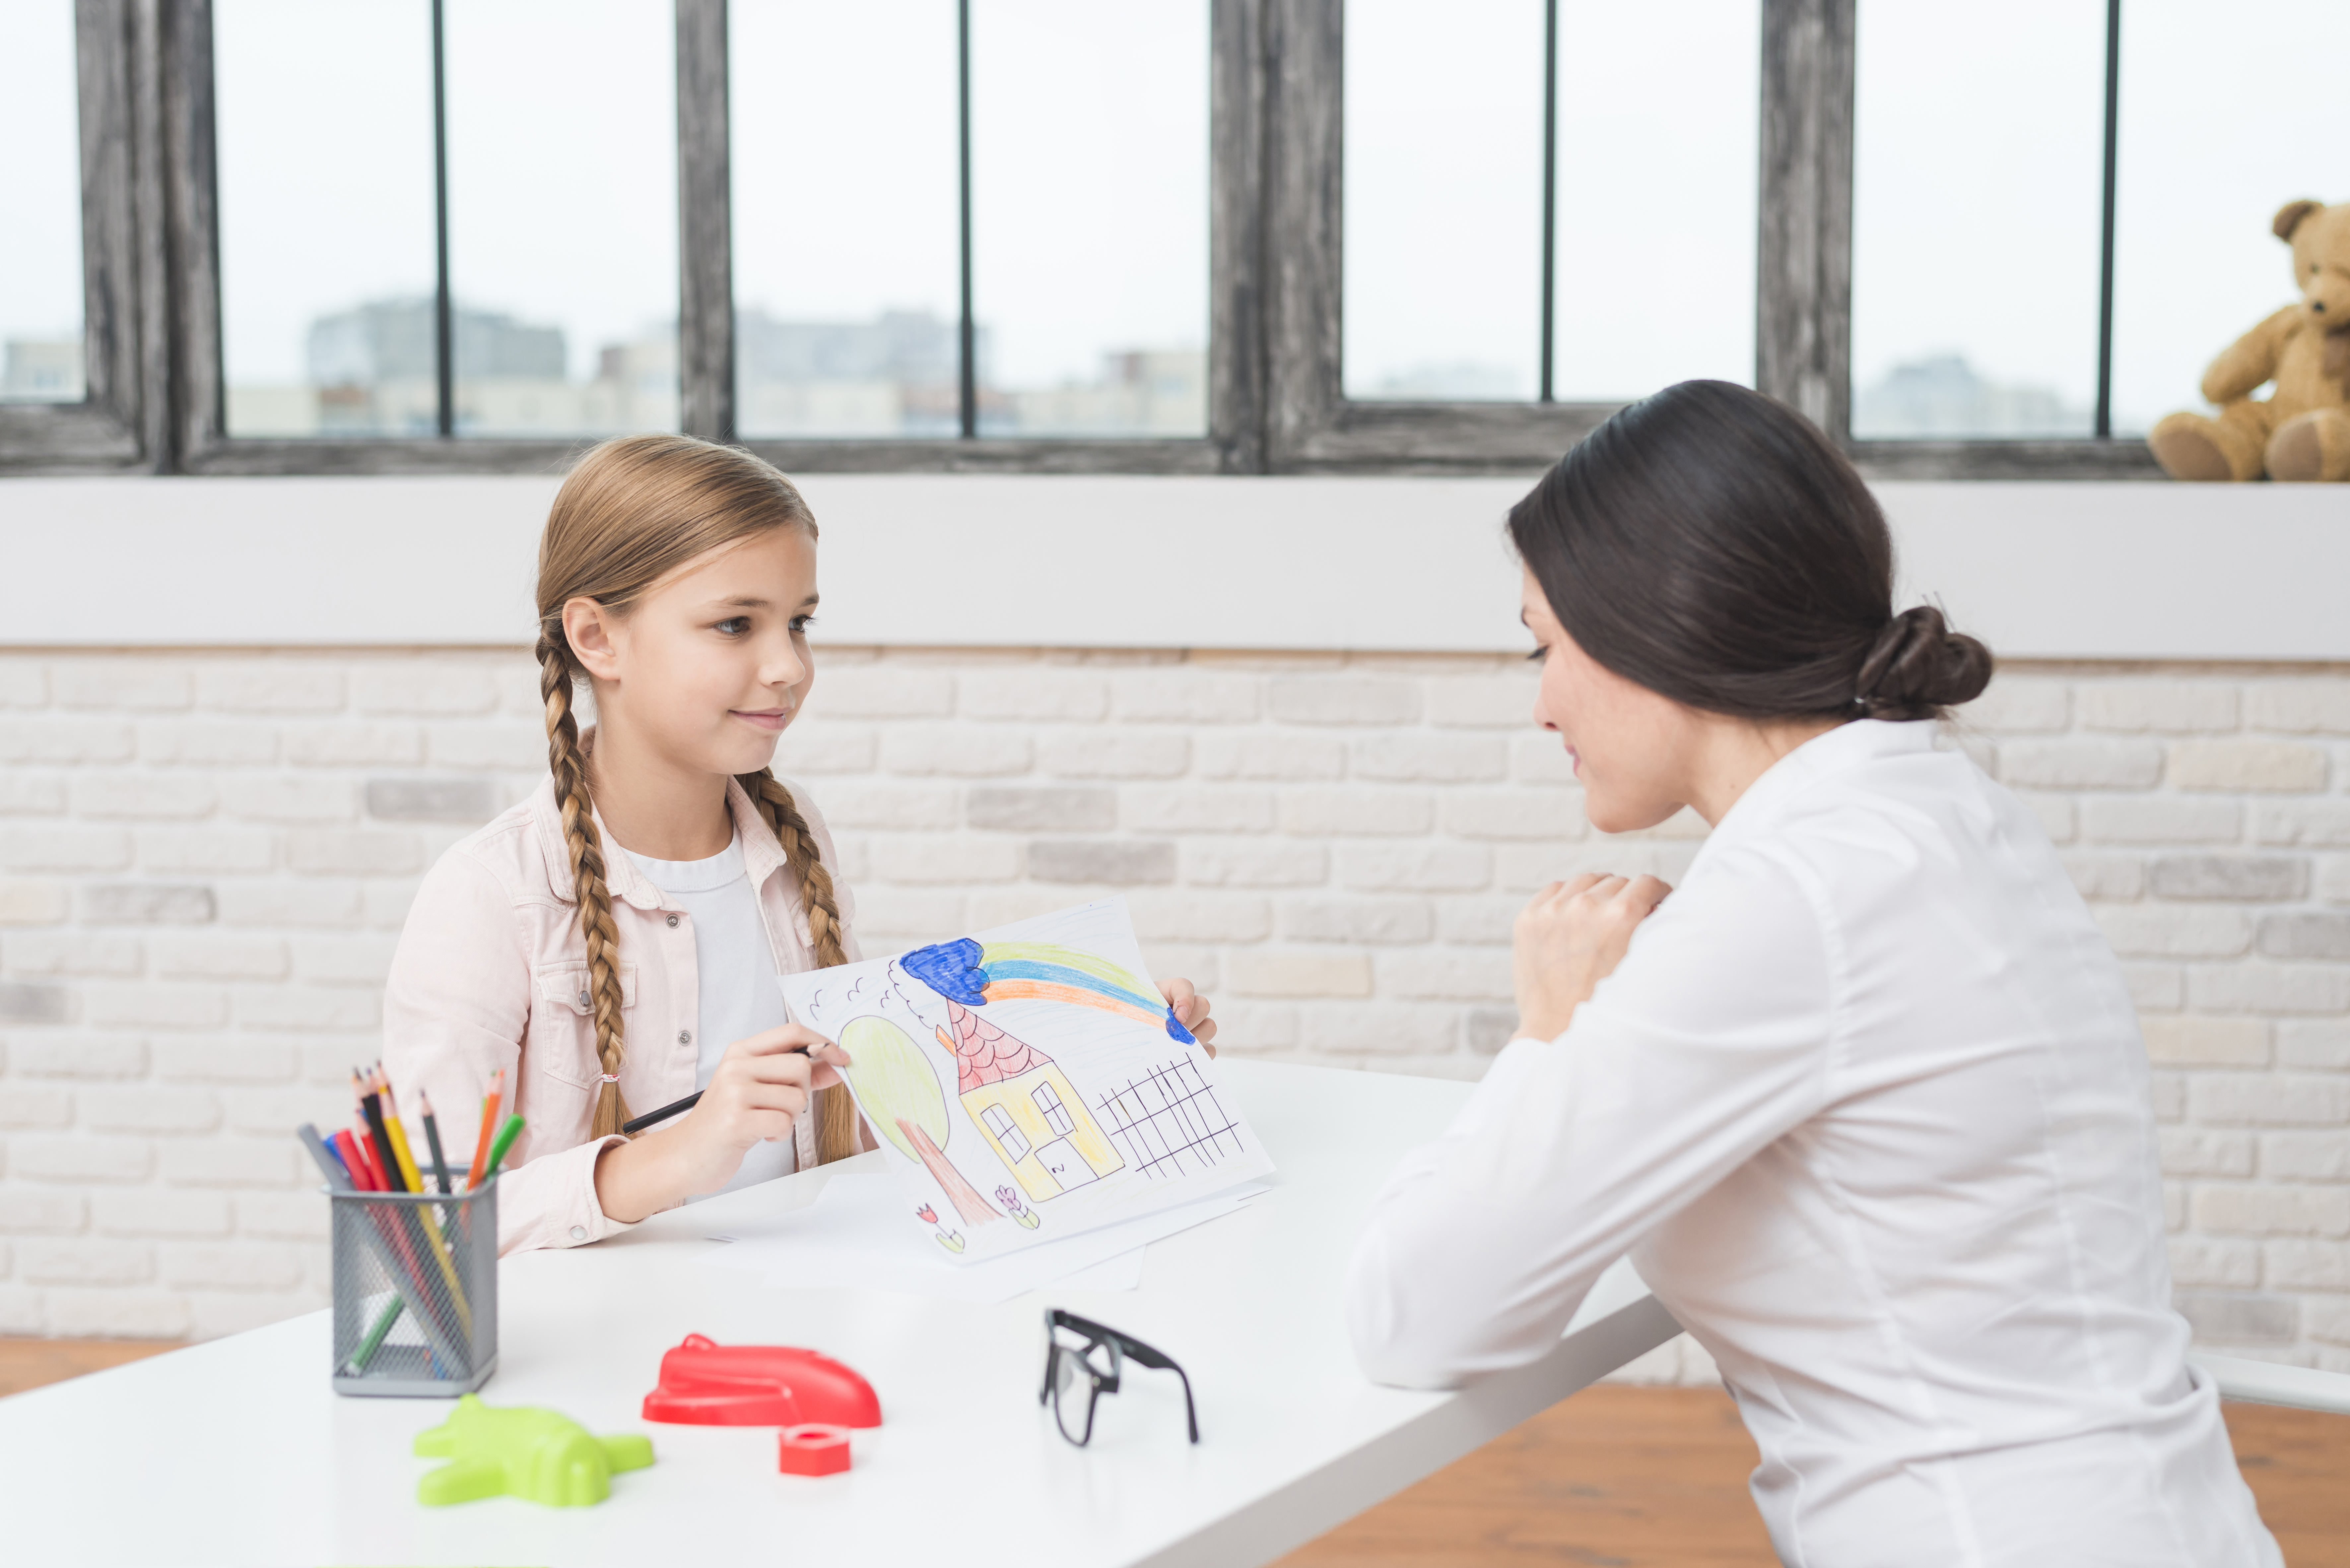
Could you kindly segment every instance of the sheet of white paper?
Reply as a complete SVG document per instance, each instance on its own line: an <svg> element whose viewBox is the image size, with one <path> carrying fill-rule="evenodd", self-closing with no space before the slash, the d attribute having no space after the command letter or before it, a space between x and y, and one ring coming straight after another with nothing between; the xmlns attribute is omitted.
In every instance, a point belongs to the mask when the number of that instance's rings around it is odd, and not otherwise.
<svg viewBox="0 0 2350 1568"><path fill-rule="evenodd" d="M777 978L794 1018L838 1041L851 1059L846 1079L900 1185L899 1227L910 1217L938 1255L966 1267L1199 1200L1274 1172L1272 1161L1222 1084L1213 1060L1170 1010L1146 972L1123 899L1112 898L893 957Z"/></svg>
<svg viewBox="0 0 2350 1568"><path fill-rule="evenodd" d="M1051 1288L1057 1292L1093 1291L1118 1292L1138 1289L1141 1282L1147 1249L1135 1249L1052 1282Z"/></svg>
<svg viewBox="0 0 2350 1568"><path fill-rule="evenodd" d="M893 1175L856 1173L833 1177L815 1204L751 1225L736 1225L721 1238L729 1243L702 1255L702 1263L760 1275L771 1286L806 1288L867 1288L991 1305L1046 1286L1063 1289L1132 1289L1139 1282L1144 1244L1233 1211L1268 1187L1252 1182L1209 1199L963 1267L950 1263L900 1217L903 1192Z"/></svg>

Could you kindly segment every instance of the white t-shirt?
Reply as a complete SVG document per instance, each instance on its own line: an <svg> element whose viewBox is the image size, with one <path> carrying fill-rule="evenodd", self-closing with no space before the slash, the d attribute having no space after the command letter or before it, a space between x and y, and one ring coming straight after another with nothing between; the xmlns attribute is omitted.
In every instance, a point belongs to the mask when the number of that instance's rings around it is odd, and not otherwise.
<svg viewBox="0 0 2350 1568"><path fill-rule="evenodd" d="M739 834L720 855L692 862L659 861L622 848L641 873L685 911L693 930L697 970L696 1090L706 1090L727 1049L736 1041L790 1022L775 980L776 971L766 929L746 870ZM753 1146L736 1176L717 1191L730 1191L792 1173L797 1168L794 1140L785 1138Z"/></svg>

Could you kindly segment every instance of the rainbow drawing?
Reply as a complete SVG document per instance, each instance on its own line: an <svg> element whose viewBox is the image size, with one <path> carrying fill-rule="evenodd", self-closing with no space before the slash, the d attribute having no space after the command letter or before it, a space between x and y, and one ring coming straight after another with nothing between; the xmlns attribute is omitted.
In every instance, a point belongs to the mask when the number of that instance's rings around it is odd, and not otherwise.
<svg viewBox="0 0 2350 1568"><path fill-rule="evenodd" d="M1189 1045L1196 1039L1148 981L1097 956L1055 944L1028 941L982 943L969 938L912 950L899 961L903 968L947 1000L967 1007L1015 999L1045 1000L1100 1010L1163 1027L1171 1039Z"/></svg>

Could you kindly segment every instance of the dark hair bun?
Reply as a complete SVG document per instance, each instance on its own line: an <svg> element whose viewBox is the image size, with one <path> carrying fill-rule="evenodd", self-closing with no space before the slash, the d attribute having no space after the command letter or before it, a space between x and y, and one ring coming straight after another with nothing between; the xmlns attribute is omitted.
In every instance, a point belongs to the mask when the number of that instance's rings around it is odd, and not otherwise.
<svg viewBox="0 0 2350 1568"><path fill-rule="evenodd" d="M1980 641L1950 632L1939 611L1926 607L1895 617L1895 545L1877 501L1846 455L1801 414L1755 391L1726 382L1683 381L1617 411L1566 453L1510 514L1509 535L1565 632L1594 661L1646 689L1696 710L1766 722L1798 718L1928 720L1984 691L1992 659Z"/></svg>
<svg viewBox="0 0 2350 1568"><path fill-rule="evenodd" d="M1870 718L1907 722L1939 717L1943 708L1970 701L1987 688L1994 664L1989 649L1974 638L1950 631L1939 608L1921 605L1897 615L1886 625L1861 665L1856 680L1856 704Z"/></svg>

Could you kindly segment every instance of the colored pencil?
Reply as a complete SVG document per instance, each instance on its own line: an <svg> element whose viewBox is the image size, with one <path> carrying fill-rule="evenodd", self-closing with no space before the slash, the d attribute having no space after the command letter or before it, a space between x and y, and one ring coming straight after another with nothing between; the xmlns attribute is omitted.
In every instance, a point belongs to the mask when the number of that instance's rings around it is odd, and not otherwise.
<svg viewBox="0 0 2350 1568"><path fill-rule="evenodd" d="M407 1139L402 1118L386 1112L386 1126L395 1157L400 1164L404 1183L409 1191L423 1192L424 1186L421 1175ZM390 1098L388 1088L382 1092L382 1102L389 1103Z"/></svg>
<svg viewBox="0 0 2350 1568"><path fill-rule="evenodd" d="M313 1124L303 1124L296 1132L332 1189L342 1192L357 1189L339 1151L321 1137ZM348 1361L354 1372L363 1372L405 1306L403 1295L395 1288L394 1298L387 1303Z"/></svg>
<svg viewBox="0 0 2350 1568"><path fill-rule="evenodd" d="M525 1127L525 1118L519 1115L511 1115L502 1127L490 1151L485 1170L484 1180L494 1178L507 1151Z"/></svg>
<svg viewBox="0 0 2350 1568"><path fill-rule="evenodd" d="M429 1298L411 1251L378 1210L368 1213L374 1240L374 1251L395 1293L348 1361L354 1370L363 1372L404 1306L413 1314L434 1344L434 1353L448 1357L452 1366L466 1366L465 1343L455 1340L422 1307ZM352 1179L331 1147L312 1125L305 1124L296 1132L330 1186L338 1190L353 1190ZM408 1259L404 1266L392 1253L396 1251Z"/></svg>
<svg viewBox="0 0 2350 1568"><path fill-rule="evenodd" d="M330 1187L336 1190L354 1190L354 1183L338 1158L333 1155L313 1124L306 1123L296 1130Z"/></svg>
<svg viewBox="0 0 2350 1568"><path fill-rule="evenodd" d="M419 1209L411 1211L412 1220L426 1251L441 1272L464 1333L471 1337L471 1308L456 1273L447 1243L432 1210ZM400 1119L382 1109L395 1100L388 1079L380 1067L371 1072L372 1098L400 1170L404 1191L424 1193L424 1181L409 1148Z"/></svg>
<svg viewBox="0 0 2350 1568"><path fill-rule="evenodd" d="M503 1094L504 1072L502 1068L493 1074L488 1092L484 1097L476 1148L467 1176L467 1189L477 1187L483 1179L490 1146L497 1127L497 1118Z"/></svg>
<svg viewBox="0 0 2350 1568"><path fill-rule="evenodd" d="M371 1147L390 1191L411 1190L406 1185L400 1163L395 1156L380 1100L369 1094L362 1098L361 1113L369 1132Z"/></svg>
<svg viewBox="0 0 2350 1568"><path fill-rule="evenodd" d="M463 1326L466 1337L470 1338L470 1308L450 1260L438 1235L425 1214L411 1212L403 1216L401 1233L404 1247L420 1247L437 1268L447 1286L450 1303ZM367 1123L383 1176L393 1192L418 1190L407 1183L413 1168L400 1159L382 1108L380 1093L364 1093L360 1101L362 1115ZM422 1263L411 1255L411 1265L421 1272Z"/></svg>
<svg viewBox="0 0 2350 1568"><path fill-rule="evenodd" d="M362 1190L382 1190L381 1181L366 1155L360 1140L348 1129L339 1129L328 1139L331 1147L341 1157L357 1188Z"/></svg>
<svg viewBox="0 0 2350 1568"><path fill-rule="evenodd" d="M421 1115L432 1162L433 1171L440 1192L446 1196L452 1192L452 1185L436 1122L428 1094L420 1089L420 1104Z"/></svg>

